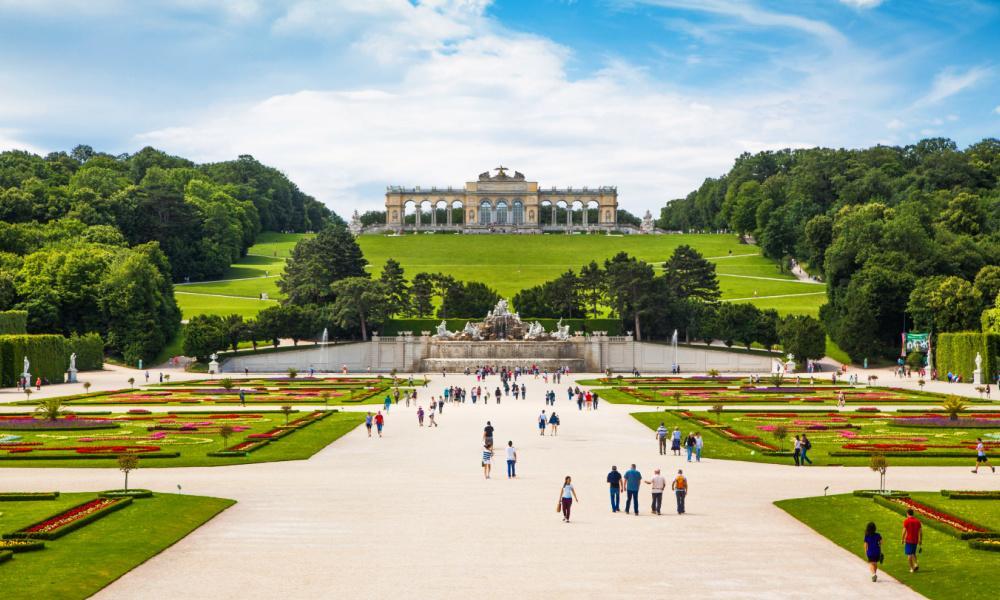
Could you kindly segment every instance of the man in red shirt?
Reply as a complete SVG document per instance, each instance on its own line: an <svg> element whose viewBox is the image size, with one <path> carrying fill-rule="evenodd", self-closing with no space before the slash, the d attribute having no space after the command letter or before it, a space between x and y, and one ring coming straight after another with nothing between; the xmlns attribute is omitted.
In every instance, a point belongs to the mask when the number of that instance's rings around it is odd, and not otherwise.
<svg viewBox="0 0 1000 600"><path fill-rule="evenodd" d="M904 547L904 552L907 557L909 564L911 573L916 572L919 568L916 555L918 551L918 547L922 545L922 524L914 515L913 509L907 509L907 516L903 522L902 540Z"/></svg>

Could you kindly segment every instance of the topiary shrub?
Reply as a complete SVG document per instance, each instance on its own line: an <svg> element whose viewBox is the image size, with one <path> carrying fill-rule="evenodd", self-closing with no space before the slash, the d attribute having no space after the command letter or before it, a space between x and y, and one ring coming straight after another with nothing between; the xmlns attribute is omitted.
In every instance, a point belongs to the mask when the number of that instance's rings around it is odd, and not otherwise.
<svg viewBox="0 0 1000 600"><path fill-rule="evenodd" d="M30 362L30 371L33 379L40 377L54 383L61 383L68 366L68 356L66 340L63 336L44 334L42 335L0 335L0 386L7 387L15 386L23 370L23 359L26 355Z"/></svg>
<svg viewBox="0 0 1000 600"><path fill-rule="evenodd" d="M27 311L19 310L11 310L9 311L0 311L0 335L21 335L26 334L27 317L28 315Z"/></svg>
<svg viewBox="0 0 1000 600"><path fill-rule="evenodd" d="M103 368L104 348L104 342L100 335L96 333L89 333L82 335L74 335L66 340L67 348L67 356L71 353L76 353L76 368L81 371L94 370L100 370Z"/></svg>

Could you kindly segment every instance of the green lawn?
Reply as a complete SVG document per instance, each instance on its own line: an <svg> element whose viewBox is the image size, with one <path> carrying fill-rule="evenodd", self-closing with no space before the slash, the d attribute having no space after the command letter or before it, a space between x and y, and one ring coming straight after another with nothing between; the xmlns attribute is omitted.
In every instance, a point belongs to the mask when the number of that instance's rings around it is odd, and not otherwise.
<svg viewBox="0 0 1000 600"><path fill-rule="evenodd" d="M780 272L774 262L761 256L759 248L739 243L735 236L722 234L678 234L649 236L557 235L415 235L398 236L364 235L357 238L374 275L379 274L387 258L393 258L401 263L409 278L421 271L446 273L464 281L481 281L495 288L502 296L510 298L522 289L543 283L570 269L577 271L592 260L600 263L621 250L657 266L668 258L673 249L682 244L691 245L716 263L723 299L751 302L762 308L774 308L783 314L816 314L825 300L825 286L799 282L787 272ZM251 316L270 304L256 300L263 291L273 299L281 298L276 282L288 254L302 234L280 234L268 232L261 235L246 257L233 265L222 281L177 285L177 298L185 318L198 314L239 314Z"/></svg>
<svg viewBox="0 0 1000 600"><path fill-rule="evenodd" d="M175 543L233 504L232 500L207 497L170 494L157 494L150 498L136 500L131 504L58 539L47 542L44 550L14 554L14 559L0 567L0 596L6 600L32 600L42 598L66 600L89 597L126 573ZM95 497L94 493L66 493L53 500L0 502L0 532L9 533Z"/></svg>
<svg viewBox="0 0 1000 600"><path fill-rule="evenodd" d="M105 445L109 443L159 446L165 452L179 452L181 456L174 458L143 458L140 453L140 468L165 467L217 466L307 459L363 422L364 414L357 412L336 413L274 441L244 457L211 457L206 454L224 449L223 439L216 433L201 433L196 431L176 436L168 436L162 440L147 440L145 427L151 423L141 421L139 425L124 425L119 429L87 431L61 432L57 434L39 434L23 432L0 432L0 434L14 433L21 436L25 442L41 441L47 444ZM72 467L89 468L94 467L117 468L117 459L113 457L105 459L32 459L0 460L0 468L17 467ZM232 423L251 426L249 430L233 434L226 445L231 446L245 439L248 434L264 432L285 424L284 414L276 413L255 413L261 417ZM79 442L78 438L97 438L102 435L119 436L127 439L112 442ZM185 415L181 413L178 420L197 422L206 420L206 413ZM291 414L291 420L308 413L300 412Z"/></svg>
<svg viewBox="0 0 1000 600"><path fill-rule="evenodd" d="M776 505L825 537L858 557L855 571L842 574L846 578L867 578L868 574L863 545L864 528L868 522L874 522L882 535L885 561L880 568L921 594L933 599L984 598L997 591L1000 581L1000 553L970 549L967 542L925 526L923 552L919 555L920 571L910 574L900 543L902 515L877 505L871 498L862 498L849 495L794 499L778 501ZM971 518L983 525L1000 529L1000 502L983 500L949 500L935 493L910 494L915 499L959 515ZM872 598L877 594L878 584L873 584Z"/></svg>

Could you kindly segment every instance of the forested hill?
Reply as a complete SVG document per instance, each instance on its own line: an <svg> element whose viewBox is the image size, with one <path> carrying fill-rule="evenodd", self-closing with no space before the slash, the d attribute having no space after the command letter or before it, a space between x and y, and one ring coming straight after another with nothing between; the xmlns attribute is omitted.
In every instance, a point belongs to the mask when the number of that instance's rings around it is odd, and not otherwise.
<svg viewBox="0 0 1000 600"><path fill-rule="evenodd" d="M244 254L261 230L303 232L321 228L329 219L340 221L324 205L302 191L281 172L244 155L233 161L198 165L189 160L146 147L134 154L113 155L96 152L88 146L78 146L71 152L53 152L44 157L22 151L7 151L0 154L0 251L25 254L44 245L56 221L69 219L87 226L108 225L119 231L130 246L157 240L169 260L174 280L196 280L219 276L234 261Z"/></svg>
<svg viewBox="0 0 1000 600"><path fill-rule="evenodd" d="M988 138L961 151L951 140L937 138L902 147L880 146L858 150L816 148L741 155L727 174L707 181L685 198L672 201L662 210L658 226L672 230L728 229L753 235L766 255L779 260L791 256L807 263L811 272L827 279L829 301L821 315L831 337L855 359L891 353L903 328L942 331L974 329L983 306L993 305L1000 252L1000 141Z"/></svg>
<svg viewBox="0 0 1000 600"><path fill-rule="evenodd" d="M321 229L328 221L342 221L319 202L299 190L284 174L245 155L233 161L201 165L148 147L132 155L111 156L80 145L70 153L58 152L42 157L23 151L0 152L0 310L17 309L27 310L29 333L101 333L109 351L133 364L140 359L151 360L176 333L180 320L171 282L218 277L251 246L261 230L304 231Z"/></svg>

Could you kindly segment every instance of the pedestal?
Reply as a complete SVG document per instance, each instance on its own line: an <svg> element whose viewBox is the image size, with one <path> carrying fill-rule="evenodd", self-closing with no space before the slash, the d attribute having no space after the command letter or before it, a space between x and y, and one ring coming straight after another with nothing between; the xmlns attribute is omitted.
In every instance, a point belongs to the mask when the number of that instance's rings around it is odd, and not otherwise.
<svg viewBox="0 0 1000 600"><path fill-rule="evenodd" d="M976 369L973 373L973 385L982 385L983 382L982 377L982 373L981 369Z"/></svg>
<svg viewBox="0 0 1000 600"><path fill-rule="evenodd" d="M26 387L32 387L34 384L31 374L27 372L23 372L21 375L25 382Z"/></svg>
<svg viewBox="0 0 1000 600"><path fill-rule="evenodd" d="M77 383L77 369L70 369L67 373L67 383Z"/></svg>
<svg viewBox="0 0 1000 600"><path fill-rule="evenodd" d="M220 367L219 363L215 360L213 360L208 364L208 369L210 374L215 374L219 373Z"/></svg>

